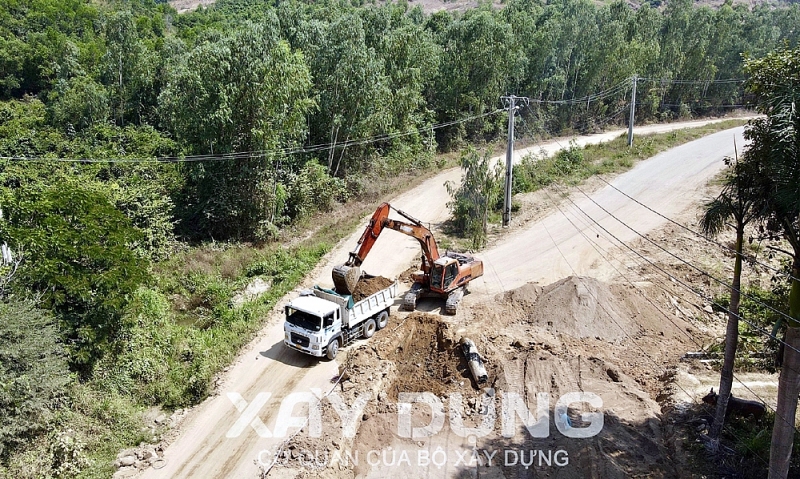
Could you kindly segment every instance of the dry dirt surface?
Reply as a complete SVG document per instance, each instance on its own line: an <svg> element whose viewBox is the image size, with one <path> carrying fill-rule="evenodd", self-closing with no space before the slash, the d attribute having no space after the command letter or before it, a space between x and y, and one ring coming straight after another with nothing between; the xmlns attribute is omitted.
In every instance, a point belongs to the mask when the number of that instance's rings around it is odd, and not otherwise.
<svg viewBox="0 0 800 479"><path fill-rule="evenodd" d="M659 231L667 223L606 186L586 196L574 191L574 204L556 191L553 207L526 222L512 222L512 229L479 256L486 262L485 276L473 281L455 317L440 316L442 301L420 300L416 314L393 311L388 327L371 339L344 348L337 362L321 360L283 347L282 309L297 291L279 302L264 329L220 378L216 393L191 411L164 450L163 468L145 470L143 477L257 477L268 472L269 477L675 477L675 468L659 425L659 397L663 387L662 376L692 344L684 344L690 337L704 338L704 326L683 315L691 306L673 307L672 299L639 279L621 242L636 242L638 237L611 216L615 216L645 235ZM615 186L674 218L686 213L702 196L706 182L721 170L724 156L733 154L733 137L742 145L741 128L720 132L640 163L634 169L611 180ZM436 229L447 218L445 181L459 181L460 171L452 168L389 201ZM385 277L396 277L419 261L419 245L411 238L389 231L378 240L361 269ZM337 245L297 289L318 285L331 288L331 266L344 263L361 234L360 229ZM454 345L465 335L474 341L486 360L490 384L475 385ZM571 420L573 433L591 426L598 413L604 419L602 430L590 438L572 438L556 403L568 393L592 393L603 401L566 403L564 413ZM315 437L299 418L285 430L286 421L307 416L308 407L293 403L312 394L322 409L320 437ZM431 416L442 417L426 437L404 437L397 430L409 416L411 428L423 428ZM436 412L426 404L398 405L399 394L425 391ZM350 408L354 437L342 425L335 405ZM510 438L503 434L501 408L505 400L511 410ZM580 143L606 141L622 132L577 139ZM311 451L328 452L332 459L308 461ZM564 141L531 148L552 151ZM650 130L678 129L681 125L655 126ZM490 404L495 404L496 420L488 420ZM359 452L358 461L340 459ZM620 280L621 272L632 276L632 280ZM522 426L524 417L532 432Z"/></svg>
<svg viewBox="0 0 800 479"><path fill-rule="evenodd" d="M394 281L381 276L363 278L359 280L354 291L352 293L353 301L358 302L381 290L386 288L391 285Z"/></svg>
<svg viewBox="0 0 800 479"><path fill-rule="evenodd" d="M660 318L659 310L637 289L616 284L611 285L586 277L569 277L544 287L532 283L486 300L473 310L480 319L467 323L417 311L404 317L394 330L352 350L343 366L343 380L336 391L351 405L360 394L371 398L360 417L357 435L351 439L330 436L313 439L300 433L279 455L270 477L300 477L311 472L332 477L582 477L678 477L676 465L671 463L660 421L660 406L655 399L664 386L651 364L642 361L642 345L652 357L664 358L687 347L685 337ZM446 418L431 437L402 438L398 405L402 393L431 393ZM555 402L566 394L588 392L602 399L601 406L573 403L563 410L575 429L592 424L583 414L602 412L602 431L588 438L573 438L563 434ZM542 437L533 438L518 419L510 437L503 437L503 410L513 398L520 398L532 411L544 407ZM489 382L480 386L474 382L458 343L465 335L476 342L489 371ZM413 425L426 426L433 416L429 405L415 406L409 412ZM323 414L325 431L338 431L337 414ZM577 330L571 328L576 318L588 326ZM695 332L691 323L680 321L679 326ZM636 324L619 322L624 316ZM309 457L316 457L309 470ZM595 314L599 309L610 314Z"/></svg>

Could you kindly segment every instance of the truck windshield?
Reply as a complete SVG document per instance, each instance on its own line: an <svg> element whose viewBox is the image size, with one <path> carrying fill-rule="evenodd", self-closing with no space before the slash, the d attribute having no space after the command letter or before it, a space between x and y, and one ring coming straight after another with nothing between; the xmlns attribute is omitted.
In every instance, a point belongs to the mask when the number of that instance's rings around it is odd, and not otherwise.
<svg viewBox="0 0 800 479"><path fill-rule="evenodd" d="M287 307L286 310L286 318L289 323L311 331L320 331L322 318L308 313Z"/></svg>

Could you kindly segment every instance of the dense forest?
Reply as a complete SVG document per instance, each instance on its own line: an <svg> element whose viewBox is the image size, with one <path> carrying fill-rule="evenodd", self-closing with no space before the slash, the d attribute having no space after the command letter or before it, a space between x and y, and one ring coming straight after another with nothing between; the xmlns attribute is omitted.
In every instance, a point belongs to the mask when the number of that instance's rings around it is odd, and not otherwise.
<svg viewBox="0 0 800 479"><path fill-rule="evenodd" d="M500 95L513 94L531 97L520 119L532 132L590 131L625 119L633 77L638 76L637 119L664 120L718 112L749 104L741 85L743 58L759 58L777 47L797 44L800 8L725 4L717 9L694 7L690 0L673 0L656 9L646 5L634 10L621 1L600 7L589 0L511 0L498 10L488 5L461 13L427 13L404 2L378 6L336 2L221 0L212 7L180 15L167 4L143 0L99 2L84 0L0 0L0 238L13 252L0 269L0 477L107 476L116 449L148 439L134 414L149 406L176 408L197 403L207 395L214 375L259 326L265 307L292 287L323 253L325 248L249 251L235 272L177 266L175 261L189 262L221 241L266 245L293 223L363 193L367 179L434 167L434 153L501 137L506 130ZM254 275L268 276L273 287L260 305L230 306L232 290ZM200 310L189 321L181 314Z"/></svg>

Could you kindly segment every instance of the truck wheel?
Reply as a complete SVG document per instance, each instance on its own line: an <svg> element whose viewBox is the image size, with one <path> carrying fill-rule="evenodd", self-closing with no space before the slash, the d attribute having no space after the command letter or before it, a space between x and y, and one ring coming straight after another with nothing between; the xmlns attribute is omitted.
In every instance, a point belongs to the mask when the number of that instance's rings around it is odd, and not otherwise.
<svg viewBox="0 0 800 479"><path fill-rule="evenodd" d="M327 348L327 357L330 361L335 359L338 352L339 343L339 339L334 339L334 340L330 342Z"/></svg>
<svg viewBox="0 0 800 479"><path fill-rule="evenodd" d="M382 311L377 317L377 329L380 330L386 327L388 323L389 317L389 313L386 311Z"/></svg>
<svg viewBox="0 0 800 479"><path fill-rule="evenodd" d="M376 323L374 319L368 319L365 323L363 327L363 337L367 339L371 338L375 333L377 329Z"/></svg>

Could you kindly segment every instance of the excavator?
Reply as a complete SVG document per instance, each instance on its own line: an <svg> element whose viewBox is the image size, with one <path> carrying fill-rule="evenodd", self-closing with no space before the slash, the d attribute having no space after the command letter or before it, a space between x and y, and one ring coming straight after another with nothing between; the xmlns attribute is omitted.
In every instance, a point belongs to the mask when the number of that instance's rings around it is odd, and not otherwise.
<svg viewBox="0 0 800 479"><path fill-rule="evenodd" d="M342 294L351 294L355 289L361 276L360 266L366 258L380 234L387 228L415 238L422 247L421 268L412 275L414 282L411 289L403 298L402 308L413 312L420 297L445 297L445 314L456 314L457 307L464 294L466 285L472 280L483 275L483 262L469 255L447 251L441 257L433 233L417 219L387 203L382 203L373 214L368 225L346 263L333 268L332 275L336 291ZM409 222L389 218L390 210L394 210Z"/></svg>

